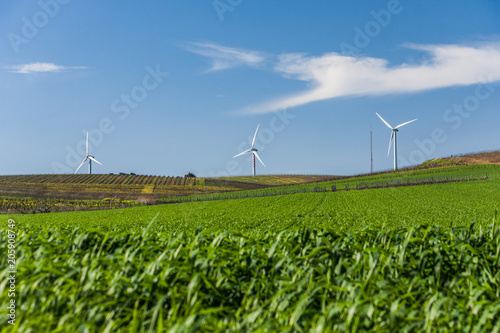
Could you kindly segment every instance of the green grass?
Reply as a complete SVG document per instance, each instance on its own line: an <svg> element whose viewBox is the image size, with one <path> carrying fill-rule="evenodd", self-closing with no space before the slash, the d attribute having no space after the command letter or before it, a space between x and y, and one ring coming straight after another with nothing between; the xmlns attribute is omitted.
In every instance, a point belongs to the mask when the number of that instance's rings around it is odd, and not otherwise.
<svg viewBox="0 0 500 333"><path fill-rule="evenodd" d="M491 178L500 179L500 165L471 165L469 166L456 166L430 169L393 172L370 175L363 175L355 177L350 177L334 181L299 185L303 188L311 188L315 186L323 186L330 187L334 184L339 189L344 189L346 184L349 184L351 189L356 187L357 184L370 184L398 182L404 182L408 180L419 182L418 181L449 179L468 178L481 178L487 175Z"/></svg>
<svg viewBox="0 0 500 333"><path fill-rule="evenodd" d="M500 286L500 230L492 220L490 229L468 228L445 232L430 226L395 230L365 230L353 233L307 229L262 233L252 239L239 232L200 232L173 234L169 232L152 230L159 223L153 219L151 228L133 227L126 233L105 233L100 231L70 228L51 228L49 238L28 229L19 234L17 252L20 260L17 299L19 318L15 327L2 327L1 332L232 332L272 331L327 332L467 331L500 332ZM0 303L7 304L2 289ZM4 245L7 239L3 234L0 240Z"/></svg>
<svg viewBox="0 0 500 333"><path fill-rule="evenodd" d="M13 217L17 225L18 282L17 287L18 320L14 330L1 324L0 332L250 332L254 331L317 332L350 332L443 331L500 332L500 229L496 212L500 206L500 179L489 179L480 181L327 193L309 193L272 197L150 206L117 210L4 216L4 221ZM0 231L0 264L6 268L6 221ZM8 303L4 270L0 278L0 304Z"/></svg>

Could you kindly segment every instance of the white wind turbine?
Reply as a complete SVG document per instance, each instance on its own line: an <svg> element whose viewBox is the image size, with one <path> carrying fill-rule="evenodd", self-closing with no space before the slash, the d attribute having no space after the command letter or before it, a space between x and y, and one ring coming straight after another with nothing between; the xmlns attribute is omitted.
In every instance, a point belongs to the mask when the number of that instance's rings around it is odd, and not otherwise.
<svg viewBox="0 0 500 333"><path fill-rule="evenodd" d="M393 128L390 124L385 121L378 113L376 113L379 118L385 123L385 125L391 129L391 134L388 151L388 156L389 156L392 143L394 140L394 170L397 170L397 136L398 128L399 128L410 123L415 121L419 119L414 119L410 121L401 124Z"/></svg>
<svg viewBox="0 0 500 333"><path fill-rule="evenodd" d="M258 129L259 129L260 124L259 123L255 132L251 146L251 148L241 153L234 156L233 158L240 156L245 154L252 153L252 175L255 176L256 165L255 160L255 156L259 160L261 164L265 167L264 163L262 161L259 156L257 152L258 150L254 148L254 145Z"/></svg>
<svg viewBox="0 0 500 333"><path fill-rule="evenodd" d="M76 174L86 161L89 161L89 174L92 174L92 161L93 161L101 165L103 164L101 163L94 158L94 156L89 155L88 135L88 133L87 131L86 142L86 156L76 170L75 173Z"/></svg>

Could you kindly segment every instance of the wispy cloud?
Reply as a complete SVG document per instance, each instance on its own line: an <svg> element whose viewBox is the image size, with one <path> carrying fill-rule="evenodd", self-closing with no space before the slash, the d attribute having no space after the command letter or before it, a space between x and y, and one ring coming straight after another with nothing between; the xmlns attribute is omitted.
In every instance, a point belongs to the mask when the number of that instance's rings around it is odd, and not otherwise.
<svg viewBox="0 0 500 333"><path fill-rule="evenodd" d="M40 73L49 72L57 72L66 71L74 69L84 69L88 67L63 66L57 65L52 63L34 62L36 63L31 63L19 65L8 67L11 71L15 73L26 74Z"/></svg>
<svg viewBox="0 0 500 333"><path fill-rule="evenodd" d="M260 65L267 59L262 52L252 51L242 49L227 47L211 43L191 43L186 46L187 50L194 53L210 58L212 62L212 66L209 71L216 71L245 65L255 67Z"/></svg>
<svg viewBox="0 0 500 333"><path fill-rule="evenodd" d="M317 57L312 57L301 54L287 54L281 55L275 67L275 71L284 77L304 81L310 86L308 90L243 109L243 113L257 114L295 107L317 101L347 96L365 96L410 93L439 88L477 84L484 81L500 81L500 43L490 43L479 46L443 45L418 45L410 44L405 46L427 53L430 57L418 64L402 64L390 67L387 60L378 58L345 56L337 53L330 53Z"/></svg>
<svg viewBox="0 0 500 333"><path fill-rule="evenodd" d="M406 47L423 52L426 58L419 63L390 66L386 59L367 57L354 57L332 52L319 56L308 56L304 54L283 54L274 59L274 71L284 77L305 82L309 89L242 109L241 113L260 114L295 107L318 101L347 96L367 96L409 93L441 88L477 84L487 79L491 81L500 81L500 42L490 42L475 46L459 45L425 45L407 44ZM257 67L269 58L258 52L231 48L213 44L192 44L190 51L210 58L214 61L211 70L219 70L244 65Z"/></svg>

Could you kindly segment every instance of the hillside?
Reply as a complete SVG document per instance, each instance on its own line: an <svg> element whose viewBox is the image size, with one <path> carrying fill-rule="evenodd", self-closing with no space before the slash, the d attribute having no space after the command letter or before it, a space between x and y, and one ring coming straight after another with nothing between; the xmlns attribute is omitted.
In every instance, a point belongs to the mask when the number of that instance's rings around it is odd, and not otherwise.
<svg viewBox="0 0 500 333"><path fill-rule="evenodd" d="M43 198L82 199L88 200L108 198L134 200L144 199L148 200L160 196L184 195L198 193L210 193L216 190L210 186L205 186L204 179L175 177L146 176L132 175L92 174L94 175L82 174L78 175L32 175L10 176L0 176L0 196ZM238 188L228 188L228 190L235 190Z"/></svg>
<svg viewBox="0 0 500 333"><path fill-rule="evenodd" d="M406 169L401 171L393 172L386 172L353 176L349 177L337 177L331 180L299 184L290 184L283 186L272 186L260 189L252 189L219 193L171 197L158 199L160 202L171 203L207 201L257 197L277 196L284 195L302 193L347 191L354 190L377 189L391 187L403 187L420 185L450 183L451 182L460 182L477 181L489 179L500 179L500 165L486 164L478 164L474 165L465 165Z"/></svg>
<svg viewBox="0 0 500 333"><path fill-rule="evenodd" d="M402 186L481 179L487 177L498 178L500 162L500 151L495 151L429 160L421 165L396 172L389 171L378 173L352 176L312 175L273 175L208 178L170 177L121 174L34 175L0 176L0 212L9 213L38 213L73 210L87 210L120 208L148 204L229 199L262 196L271 196L298 193Z"/></svg>
<svg viewBox="0 0 500 333"><path fill-rule="evenodd" d="M230 177L208 178L207 181L210 182L227 182L231 183L233 182L251 184L260 185L265 187L274 186L281 186L292 185L305 184L317 182L329 181L344 178L346 178L341 176L323 175L262 175L258 176L240 176Z"/></svg>
<svg viewBox="0 0 500 333"><path fill-rule="evenodd" d="M466 165L487 164L491 164L500 165L500 151L493 151L491 152L475 153L463 155L446 157L447 158L438 158L427 161L423 163L418 167L436 167L458 165Z"/></svg>
<svg viewBox="0 0 500 333"><path fill-rule="evenodd" d="M310 176L296 175L245 177L211 178L169 177L121 174L117 175L111 174L79 174L75 175L63 174L55 174L53 175L28 175L0 176L0 196L43 198L88 199L86 200L109 198L133 200L147 199L151 200L161 197L165 197L226 192L241 190L261 189L274 186L295 185L336 179L336 176Z"/></svg>
<svg viewBox="0 0 500 333"><path fill-rule="evenodd" d="M113 174L56 174L52 175L26 175L0 176L0 212L13 213L41 213L53 211L105 209L116 208L121 208L145 204L155 204L159 199L185 196L213 194L246 190L255 190L284 185L295 185L336 178L331 176L264 176L254 177L209 178L170 177L121 174L117 175Z"/></svg>

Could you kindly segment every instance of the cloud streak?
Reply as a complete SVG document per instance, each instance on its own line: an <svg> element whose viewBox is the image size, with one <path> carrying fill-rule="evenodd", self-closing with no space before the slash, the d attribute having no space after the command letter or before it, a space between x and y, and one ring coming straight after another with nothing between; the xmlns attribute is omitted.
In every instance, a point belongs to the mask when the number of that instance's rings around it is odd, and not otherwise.
<svg viewBox="0 0 500 333"><path fill-rule="evenodd" d="M189 50L212 60L211 72L241 66L263 68L263 64L271 59L275 61L273 70L281 76L289 79L304 81L309 89L244 108L239 112L247 114L261 114L296 107L317 101L343 97L370 96L411 93L448 87L473 85L486 81L500 81L500 42L490 42L475 46L457 45L424 45L408 44L404 46L423 53L425 57L420 63L390 66L388 61L380 58L348 56L333 52L318 56L289 53L272 58L259 52L233 48L208 43L204 44L199 43L191 44Z"/></svg>
<svg viewBox="0 0 500 333"><path fill-rule="evenodd" d="M185 47L187 50L194 53L211 59L212 65L209 71L217 71L242 66L247 66L256 67L264 63L266 57L260 52L241 49L222 46L217 44L209 43L192 43Z"/></svg>
<svg viewBox="0 0 500 333"><path fill-rule="evenodd" d="M299 106L318 101L341 97L370 96L421 92L427 90L457 86L464 86L481 83L487 80L492 81L500 81L500 43L490 43L477 47L454 45L418 45L410 44L406 46L427 53L428 59L418 64L402 64L391 67L385 59L366 57L356 57L346 56L336 53L330 53L317 57L312 57L301 54L281 54L274 70L285 78L304 81L312 88L304 91L243 109L242 113L257 114L266 113Z"/></svg>
<svg viewBox="0 0 500 333"><path fill-rule="evenodd" d="M13 73L27 74L42 73L53 72L51 73L57 72L66 71L74 69L84 69L88 67L61 66L52 63L34 62L36 63L31 63L19 65L8 67Z"/></svg>

